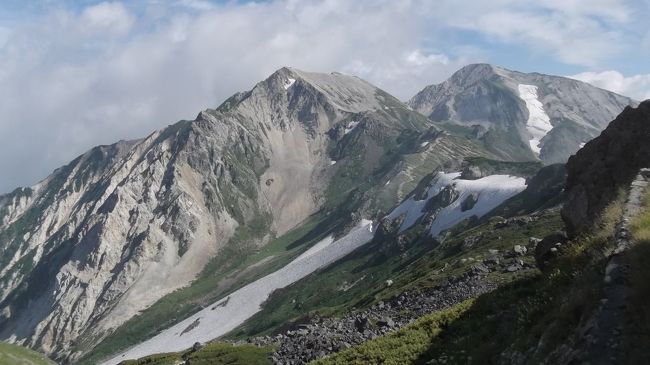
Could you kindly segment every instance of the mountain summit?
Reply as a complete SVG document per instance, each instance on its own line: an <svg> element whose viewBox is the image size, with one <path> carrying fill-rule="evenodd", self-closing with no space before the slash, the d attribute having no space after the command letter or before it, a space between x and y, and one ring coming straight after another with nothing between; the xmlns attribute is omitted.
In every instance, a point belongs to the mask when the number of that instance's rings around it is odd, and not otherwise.
<svg viewBox="0 0 650 365"><path fill-rule="evenodd" d="M635 100L571 79L534 73L522 73L487 64L473 64L462 68L441 84L427 86L407 103L415 110L427 116L438 125L449 125L465 128L468 134L472 134L494 152L503 154L513 159L527 159L538 158L546 164L564 162L584 144L596 136L628 105L636 105Z"/></svg>

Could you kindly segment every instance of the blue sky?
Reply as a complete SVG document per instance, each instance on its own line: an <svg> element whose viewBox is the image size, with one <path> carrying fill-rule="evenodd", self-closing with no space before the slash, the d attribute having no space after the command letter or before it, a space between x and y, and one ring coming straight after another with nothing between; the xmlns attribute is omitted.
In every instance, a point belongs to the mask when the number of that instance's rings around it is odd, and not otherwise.
<svg viewBox="0 0 650 365"><path fill-rule="evenodd" d="M313 71L338 71L358 75L405 100L426 85L440 82L467 63L488 62L514 70L571 76L638 99L650 98L650 27L646 24L650 11L650 0L538 0L534 2L515 0L437 0L292 0L256 2L238 1L168 0L101 1L93 0L5 0L0 3L0 172L0 193L39 181L54 169L95 145L140 137L181 119L191 119L202 109L214 107L236 91L248 89L277 69L286 65Z"/></svg>

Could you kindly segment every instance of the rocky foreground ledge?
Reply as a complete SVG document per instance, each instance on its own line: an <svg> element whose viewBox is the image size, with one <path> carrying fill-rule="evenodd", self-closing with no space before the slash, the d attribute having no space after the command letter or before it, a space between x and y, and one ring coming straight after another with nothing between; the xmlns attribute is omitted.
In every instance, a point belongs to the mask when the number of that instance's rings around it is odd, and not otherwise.
<svg viewBox="0 0 650 365"><path fill-rule="evenodd" d="M348 314L339 318L329 318L313 317L309 323L297 325L294 329L272 336L263 336L237 342L237 344L253 344L259 346L274 346L278 349L272 356L273 363L281 365L300 365L346 349L364 342L387 334L405 326L425 315L451 307L467 299L476 297L496 289L498 285L488 280L487 275L491 272L497 271L505 273L510 273L533 268L525 263L512 265L500 255L501 260L495 258L476 263L462 276L445 282L434 287L412 292L404 292L385 301L381 301L362 311ZM504 255L510 257L521 255L521 253L513 251Z"/></svg>

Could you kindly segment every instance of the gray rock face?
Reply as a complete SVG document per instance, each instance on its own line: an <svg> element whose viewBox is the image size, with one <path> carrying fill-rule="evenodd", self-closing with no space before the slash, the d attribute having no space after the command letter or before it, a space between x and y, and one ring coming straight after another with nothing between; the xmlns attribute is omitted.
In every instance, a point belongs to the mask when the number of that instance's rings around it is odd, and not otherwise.
<svg viewBox="0 0 650 365"><path fill-rule="evenodd" d="M633 100L592 86L576 80L533 73L529 74L512 71L486 64L477 64L464 67L441 84L428 86L413 97L408 103L415 110L427 116L434 122L466 127L466 135L479 139L493 152L509 160L530 160L538 158L546 164L564 162L584 144L599 134L616 115L629 105L637 105ZM541 113L548 118L549 128L539 142L540 152L536 154L530 143L532 136L527 124L529 117L539 114L526 103L519 85L532 87Z"/></svg>
<svg viewBox="0 0 650 365"><path fill-rule="evenodd" d="M601 135L590 142L574 156L570 158L566 168L568 173L566 188L567 196L565 205L562 211L562 216L570 236L588 231L594 226L600 214L610 202L614 200L618 194L620 189L626 189L635 177L640 168L650 167L650 101L645 101L636 108L627 108L603 131Z"/></svg>

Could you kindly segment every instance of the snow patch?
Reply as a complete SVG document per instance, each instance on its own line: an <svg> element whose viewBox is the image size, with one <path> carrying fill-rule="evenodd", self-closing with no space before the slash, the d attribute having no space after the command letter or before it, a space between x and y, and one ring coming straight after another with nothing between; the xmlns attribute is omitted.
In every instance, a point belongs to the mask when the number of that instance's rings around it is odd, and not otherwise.
<svg viewBox="0 0 650 365"><path fill-rule="evenodd" d="M543 109L543 104L538 100L537 86L522 84L518 85L519 96L525 103L529 113L528 119L526 123L526 128L532 138L529 141L531 149L535 154L539 155L541 149L540 145L541 139L549 133L553 128L549 117Z"/></svg>
<svg viewBox="0 0 650 365"><path fill-rule="evenodd" d="M330 245L334 242L334 238L331 235L320 241L303 253L297 258L296 257L295 261L298 261L308 257L312 256L326 247Z"/></svg>
<svg viewBox="0 0 650 365"><path fill-rule="evenodd" d="M157 353L181 351L191 347L196 342L206 342L225 334L235 328L260 310L263 303L274 290L285 287L303 278L311 273L336 261L372 240L374 235L373 222L362 218L360 223L346 235L336 241L330 236L322 240L284 267L268 275L253 282L230 294L226 299L222 298L211 305L162 332L150 339L141 343L103 363L103 365L115 365L125 360L138 358ZM191 331L185 331L192 326Z"/></svg>
<svg viewBox="0 0 650 365"><path fill-rule="evenodd" d="M580 143L579 145L579 149L582 149L585 145L585 143Z"/></svg>
<svg viewBox="0 0 650 365"><path fill-rule="evenodd" d="M288 80L284 85L284 89L287 90L294 84L296 80L292 78L288 78Z"/></svg>
<svg viewBox="0 0 650 365"><path fill-rule="evenodd" d="M338 161L330 160L330 165L335 165L337 162Z"/></svg>
<svg viewBox="0 0 650 365"><path fill-rule="evenodd" d="M359 122L355 121L350 121L344 131L344 134L347 134L351 132L358 126Z"/></svg>
<svg viewBox="0 0 650 365"><path fill-rule="evenodd" d="M524 190L527 185L524 178L507 175L491 175L475 180L468 180L460 179L460 172L447 173L439 172L436 176L433 184L427 192L427 198L422 200L415 200L411 197L403 202L388 215L387 219L393 220L405 214L405 218L400 228L400 233L412 226L425 214L424 209L428 200L436 196L447 186L453 186L454 190L459 193L458 198L449 205L439 211L430 228L431 235L436 236L442 231L452 227L463 220L473 216L481 217L511 197ZM477 196L477 200L473 207L465 211L461 210L461 203L471 195Z"/></svg>
<svg viewBox="0 0 650 365"><path fill-rule="evenodd" d="M424 141L426 142L422 142L420 145L420 147L427 147L425 146L429 145L430 142L428 141Z"/></svg>

